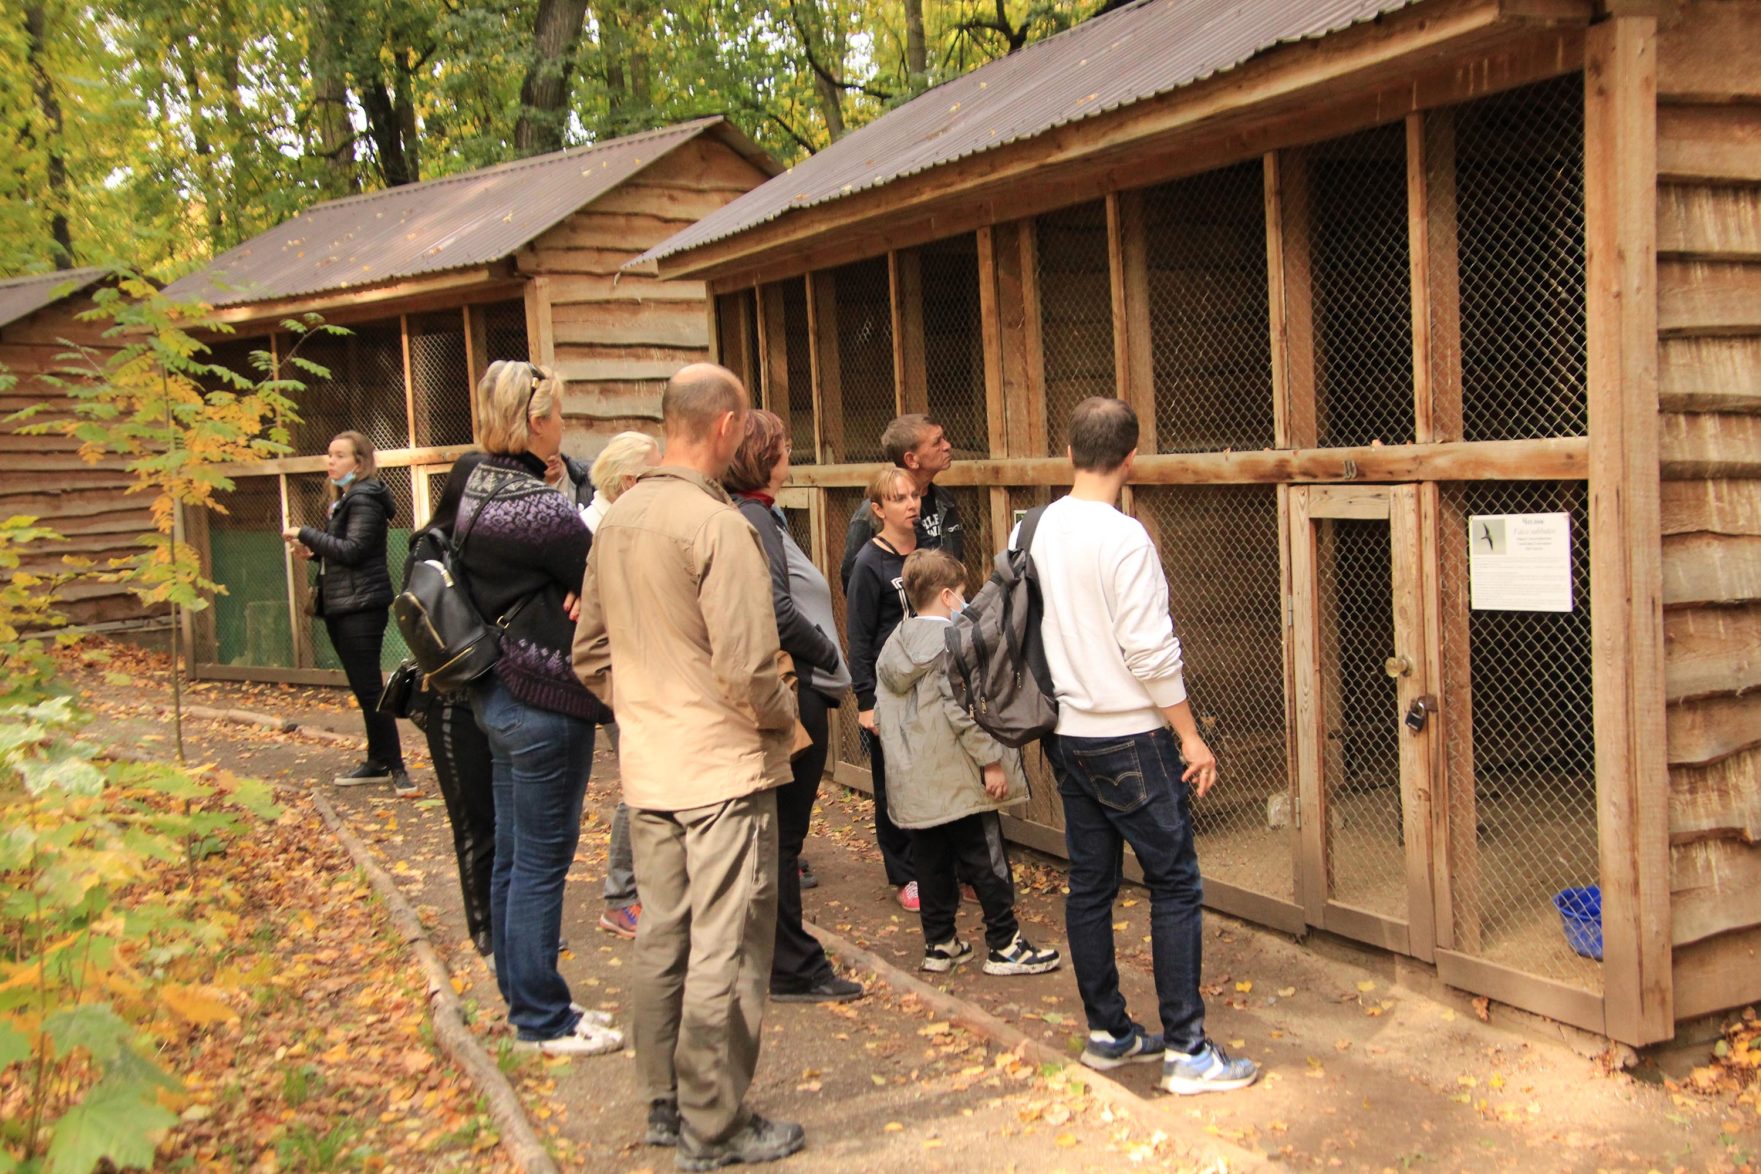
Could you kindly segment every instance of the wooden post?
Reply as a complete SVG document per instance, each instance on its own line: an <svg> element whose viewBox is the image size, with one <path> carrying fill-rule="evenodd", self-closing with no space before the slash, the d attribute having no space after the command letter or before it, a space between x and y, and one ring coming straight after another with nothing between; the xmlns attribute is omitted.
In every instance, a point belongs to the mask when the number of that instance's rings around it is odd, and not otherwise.
<svg viewBox="0 0 1761 1174"><path fill-rule="evenodd" d="M1307 169L1299 152L1278 152L1265 155L1267 247L1276 444L1282 448L1308 448L1318 444L1312 281L1309 241L1309 210Z"/></svg>
<svg viewBox="0 0 1761 1174"><path fill-rule="evenodd" d="M1118 397L1129 401L1139 417L1140 432L1139 451L1145 454L1157 451L1157 417L1149 313L1149 290L1142 191L1111 193L1107 198L1110 280L1115 342L1115 371Z"/></svg>
<svg viewBox="0 0 1761 1174"><path fill-rule="evenodd" d="M1608 1034L1634 1045L1663 1040L1673 1035L1672 933L1663 639L1657 350L1656 181L1656 17L1616 15L1590 28L1586 48L1585 184L1592 646L1598 817L1605 959L1605 1010Z"/></svg>
<svg viewBox="0 0 1761 1174"><path fill-rule="evenodd" d="M1004 390L1002 309L999 293L1000 288L998 235L1007 236L1007 228L986 226L977 231L977 258L980 299L980 318L988 433L993 455L1013 452L1008 436L1009 423Z"/></svg>
<svg viewBox="0 0 1761 1174"><path fill-rule="evenodd" d="M298 576L303 575L304 562L296 559L291 549L284 544L284 569L290 629L290 668L307 667L313 660L302 637L302 626L306 617L300 605L302 583L298 582ZM277 474L281 522L283 530L292 525L287 474Z"/></svg>
<svg viewBox="0 0 1761 1174"><path fill-rule="evenodd" d="M1316 606L1319 586L1315 544L1315 528L1309 513L1307 488L1296 487L1289 490L1289 513L1294 701L1293 739L1296 746L1297 798L1292 820L1300 826L1297 895L1309 924L1322 926L1330 889L1327 871L1327 820L1324 770L1320 751L1326 738L1320 700L1319 645L1320 628Z"/></svg>
<svg viewBox="0 0 1761 1174"><path fill-rule="evenodd" d="M888 253L893 325L893 349L896 414L927 413L928 407L923 301L920 255L916 249Z"/></svg>
<svg viewBox="0 0 1761 1174"><path fill-rule="evenodd" d="M417 448L417 441L415 423L415 401L413 383L413 369L408 314L399 314L402 364L406 414L406 434L408 449L413 450Z"/></svg>
<svg viewBox="0 0 1761 1174"><path fill-rule="evenodd" d="M1025 447L1018 451L1009 451L1009 456L1037 456L1047 452L1049 429L1036 222L1030 220L1018 221L1021 329L1023 356L1024 393L1014 403L1026 420L1020 438Z"/></svg>
<svg viewBox="0 0 1761 1174"><path fill-rule="evenodd" d="M807 275L807 297L813 378L813 407L816 423L817 459L820 464L840 462L844 454L843 425L835 279L830 271L815 271Z"/></svg>
<svg viewBox="0 0 1761 1174"><path fill-rule="evenodd" d="M1440 883L1435 886L1437 947L1470 954L1480 951L1483 909L1481 896L1475 761L1473 735L1469 593L1465 575L1443 576L1446 545L1456 547L1456 559L1464 560L1467 518L1430 482L1421 499L1428 625L1427 654L1432 664L1431 679L1438 683L1439 711L1430 717L1434 745L1446 760L1434 770L1433 841Z"/></svg>
<svg viewBox="0 0 1761 1174"><path fill-rule="evenodd" d="M1462 440L1462 373L1454 112L1441 110L1409 114L1406 123L1416 441L1420 443Z"/></svg>
<svg viewBox="0 0 1761 1174"><path fill-rule="evenodd" d="M1414 669L1396 682L1399 712L1405 715L1418 700L1434 693L1423 586L1425 550L1420 504L1420 486L1400 485L1390 490L1389 513L1395 654L1408 657ZM1433 783L1433 747L1437 730L1427 721L1425 730L1416 733L1402 726L1399 732L1400 795L1408 901L1408 946L1410 954L1426 962L1433 959L1435 901L1431 810L1436 789Z"/></svg>
<svg viewBox="0 0 1761 1174"><path fill-rule="evenodd" d="M551 277L540 275L529 279L524 290L524 298L529 354L533 363L548 366L554 365L555 359L554 332L551 313ZM713 299L710 304L713 312Z"/></svg>
<svg viewBox="0 0 1761 1174"><path fill-rule="evenodd" d="M766 408L776 414L792 427L786 316L783 289L779 283L760 287L757 293L757 302L762 400Z"/></svg>

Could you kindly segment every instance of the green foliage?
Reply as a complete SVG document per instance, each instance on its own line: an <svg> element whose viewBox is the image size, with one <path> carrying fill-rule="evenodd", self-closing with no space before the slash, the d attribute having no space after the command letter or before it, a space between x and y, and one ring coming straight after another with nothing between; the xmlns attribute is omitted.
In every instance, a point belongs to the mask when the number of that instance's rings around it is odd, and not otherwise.
<svg viewBox="0 0 1761 1174"><path fill-rule="evenodd" d="M63 541L61 534L47 527L39 526L34 516L17 515L0 519L0 704L37 701L45 697L44 685L54 666L49 654L50 639L40 634L62 627L65 621L54 608L54 592L65 576L46 578L21 569L34 545Z"/></svg>

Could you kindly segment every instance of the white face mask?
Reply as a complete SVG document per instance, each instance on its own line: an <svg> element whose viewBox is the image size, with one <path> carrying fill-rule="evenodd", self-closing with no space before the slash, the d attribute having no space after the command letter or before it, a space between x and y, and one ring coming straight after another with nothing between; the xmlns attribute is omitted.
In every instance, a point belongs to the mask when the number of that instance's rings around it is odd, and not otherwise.
<svg viewBox="0 0 1761 1174"><path fill-rule="evenodd" d="M966 600L961 597L949 606L950 618L954 618L960 616L964 610L967 604Z"/></svg>
<svg viewBox="0 0 1761 1174"><path fill-rule="evenodd" d="M330 478L332 484L337 487L345 489L350 486L355 479L357 475L355 471L351 471L338 478Z"/></svg>

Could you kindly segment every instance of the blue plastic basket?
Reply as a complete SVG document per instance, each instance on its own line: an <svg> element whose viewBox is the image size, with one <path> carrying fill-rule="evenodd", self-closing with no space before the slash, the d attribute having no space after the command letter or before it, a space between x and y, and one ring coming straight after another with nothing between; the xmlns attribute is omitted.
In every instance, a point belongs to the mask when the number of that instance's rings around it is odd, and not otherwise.
<svg viewBox="0 0 1761 1174"><path fill-rule="evenodd" d="M1601 961L1603 957L1603 942L1600 891L1598 886L1562 889L1554 898L1554 904L1561 917L1566 942L1578 955Z"/></svg>

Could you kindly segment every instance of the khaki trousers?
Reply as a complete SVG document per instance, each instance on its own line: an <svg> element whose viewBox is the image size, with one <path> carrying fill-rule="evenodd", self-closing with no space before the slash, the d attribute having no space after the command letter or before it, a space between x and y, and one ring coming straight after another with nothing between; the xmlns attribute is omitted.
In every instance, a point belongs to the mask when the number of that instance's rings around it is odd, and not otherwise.
<svg viewBox="0 0 1761 1174"><path fill-rule="evenodd" d="M642 906L635 946L634 1044L650 1100L677 1096L684 1130L699 1144L718 1144L745 1122L743 1103L757 1064L775 937L777 839L775 790L767 790L723 803L673 812L631 809L630 830Z"/></svg>

